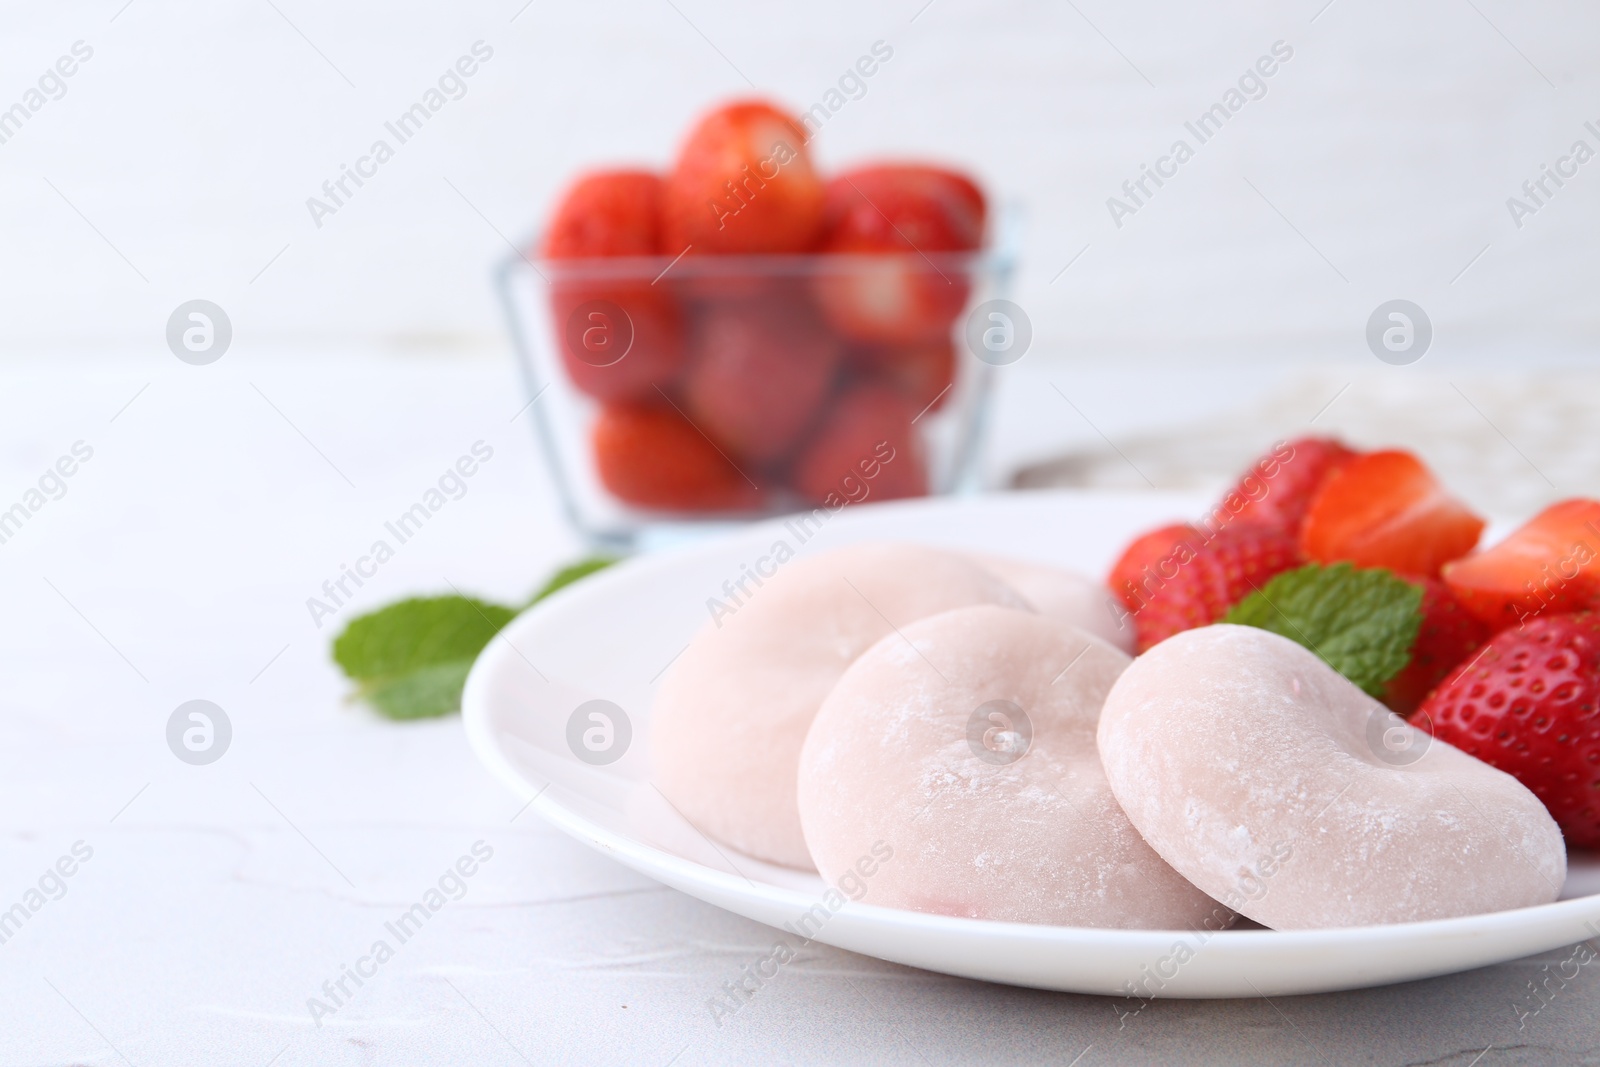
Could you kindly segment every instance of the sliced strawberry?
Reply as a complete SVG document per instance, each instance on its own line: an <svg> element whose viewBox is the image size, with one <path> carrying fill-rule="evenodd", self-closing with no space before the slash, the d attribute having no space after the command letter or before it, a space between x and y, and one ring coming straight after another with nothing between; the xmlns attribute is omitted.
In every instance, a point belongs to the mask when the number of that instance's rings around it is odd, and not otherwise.
<svg viewBox="0 0 1600 1067"><path fill-rule="evenodd" d="M1276 525L1293 534L1298 534L1311 501L1328 477L1359 454L1336 439L1320 437L1304 437L1280 445L1258 459L1223 500L1223 506L1239 520Z"/></svg>
<svg viewBox="0 0 1600 1067"><path fill-rule="evenodd" d="M1411 718L1412 724L1518 779L1543 802L1572 848L1600 848L1600 615L1582 612L1544 616L1518 628L1503 631L1490 640L1483 652L1464 663L1427 698Z"/></svg>
<svg viewBox="0 0 1600 1067"><path fill-rule="evenodd" d="M812 306L804 300L779 296L711 302L700 315L691 334L692 363L683 388L688 412L697 424L741 461L770 465L786 457L814 420L832 382L842 352L836 339L823 325Z"/></svg>
<svg viewBox="0 0 1600 1067"><path fill-rule="evenodd" d="M871 255L875 258L817 276L817 296L830 322L846 337L866 343L902 345L948 339L951 325L964 308L971 288L966 270L935 254L975 250L982 242L985 218L983 195L969 179L955 172L921 165L881 165L846 172L828 183L822 250L832 254Z"/></svg>
<svg viewBox="0 0 1600 1067"><path fill-rule="evenodd" d="M1446 565L1443 577L1466 608L1498 631L1531 616L1600 607L1600 502L1576 497L1550 506L1497 545Z"/></svg>
<svg viewBox="0 0 1600 1067"><path fill-rule="evenodd" d="M592 429L596 468L603 486L619 499L638 506L675 511L747 510L760 505L763 496L705 436L672 408L662 405L620 405L603 408Z"/></svg>
<svg viewBox="0 0 1600 1067"><path fill-rule="evenodd" d="M1160 582L1134 612L1138 652L1143 652L1173 634L1217 621L1236 603L1268 582L1272 577L1301 563L1299 548L1292 536L1272 526L1236 523L1223 528L1182 563L1178 563L1171 579L1159 574Z"/></svg>
<svg viewBox="0 0 1600 1067"><path fill-rule="evenodd" d="M849 387L830 404L828 413L793 465L792 483L805 498L815 503L834 504L840 500L857 503L867 499L882 500L923 495L929 490L922 443L912 422L918 410L901 392L871 383Z"/></svg>
<svg viewBox="0 0 1600 1067"><path fill-rule="evenodd" d="M1409 664L1386 684L1383 696L1384 703L1401 715L1408 715L1448 675L1488 640L1490 633L1488 626L1467 611L1443 582L1429 577L1401 576L1423 588L1424 592L1421 608L1422 619Z"/></svg>
<svg viewBox="0 0 1600 1067"><path fill-rule="evenodd" d="M1107 584L1131 611L1138 611L1153 593L1176 576L1179 567L1193 557L1205 538L1193 527L1185 522L1162 527L1138 537L1127 548L1111 570Z"/></svg>
<svg viewBox="0 0 1600 1067"><path fill-rule="evenodd" d="M1399 449L1367 453L1349 461L1327 479L1308 508L1299 538L1306 557L1319 562L1348 561L1359 567L1383 567L1402 573L1437 576L1442 565L1468 553L1477 542L1485 522L1444 490L1430 470L1415 456Z"/></svg>
<svg viewBox="0 0 1600 1067"><path fill-rule="evenodd" d="M704 117L691 131L667 180L664 215L665 252L674 256L687 247L695 255L711 253L742 254L811 252L821 232L824 189L810 162L805 131L789 114L764 101L741 101L719 108Z"/></svg>

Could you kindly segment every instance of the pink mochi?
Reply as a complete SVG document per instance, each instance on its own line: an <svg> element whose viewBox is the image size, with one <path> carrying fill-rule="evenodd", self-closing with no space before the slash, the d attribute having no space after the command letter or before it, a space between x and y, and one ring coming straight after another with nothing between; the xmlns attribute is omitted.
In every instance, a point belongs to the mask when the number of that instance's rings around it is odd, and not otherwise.
<svg viewBox="0 0 1600 1067"><path fill-rule="evenodd" d="M1059 620L1002 607L974 605L926 618L882 639L852 664L822 704L801 752L798 799L807 844L823 878L835 882L879 841L893 850L867 882L866 903L978 919L1110 928L1223 928L1234 916L1162 862L1128 822L1106 783L1094 742L1103 697L1131 660L1113 647Z"/></svg>
<svg viewBox="0 0 1600 1067"><path fill-rule="evenodd" d="M1107 587L1074 571L1040 563L984 554L971 554L977 563L1017 591L1041 614L1075 626L1125 652L1132 653L1135 645L1135 633L1126 609Z"/></svg>
<svg viewBox="0 0 1600 1067"><path fill-rule="evenodd" d="M1160 856L1206 892L1265 926L1277 929L1343 927L1440 919L1543 904L1556 899L1565 877L1566 859L1562 836L1539 800L1512 777L1403 723L1303 646L1261 629L1221 624L1179 633L1141 655L1110 690L1099 724L1099 744L1109 784L1134 825Z"/></svg>
<svg viewBox="0 0 1600 1067"><path fill-rule="evenodd" d="M703 627L662 680L652 711L653 782L677 810L699 830L752 856L791 867L813 869L796 806L796 776L801 746L819 705L848 666L879 639L928 615L976 603L1027 607L1016 592L960 554L909 544L875 541L785 562L738 604Z"/></svg>

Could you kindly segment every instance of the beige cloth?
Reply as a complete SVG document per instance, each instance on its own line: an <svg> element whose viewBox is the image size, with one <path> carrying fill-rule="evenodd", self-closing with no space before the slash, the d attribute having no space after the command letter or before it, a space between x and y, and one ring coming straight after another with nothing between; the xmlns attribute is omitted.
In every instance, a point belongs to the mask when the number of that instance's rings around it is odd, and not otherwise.
<svg viewBox="0 0 1600 1067"><path fill-rule="evenodd" d="M1600 496L1600 369L1543 367L1525 371L1396 374L1392 370L1313 372L1269 394L1266 400L1172 427L1070 452L1054 459L1021 467L1010 479L1013 488L1065 487L1141 488L1150 483L1161 489L1210 489L1231 479L1274 441L1312 433L1338 435L1359 448L1404 447L1419 453L1455 493L1487 515L1523 517L1552 501L1575 495Z"/></svg>

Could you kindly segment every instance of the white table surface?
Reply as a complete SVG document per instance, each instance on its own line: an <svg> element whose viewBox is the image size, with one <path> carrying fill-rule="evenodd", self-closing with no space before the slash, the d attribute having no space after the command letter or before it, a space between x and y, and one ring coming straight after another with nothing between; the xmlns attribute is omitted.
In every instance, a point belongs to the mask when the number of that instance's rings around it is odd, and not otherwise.
<svg viewBox="0 0 1600 1067"><path fill-rule="evenodd" d="M473 761L458 718L398 726L342 701L347 688L303 602L477 439L496 449L461 500L452 502L364 587L354 611L412 592L457 588L504 599L521 597L578 548L559 523L528 435L508 362L289 357L245 348L204 369L146 350L87 364L17 363L0 373L0 503L7 504L80 438L95 454L0 552L0 664L0 908L7 907L79 839L94 854L0 951L0 1064L296 1064L1107 1063L1578 1063L1600 1058L1600 982L1589 966L1519 1027L1530 989L1566 952L1397 988L1268 1001L1156 1002L1125 1021L1106 999L1005 988L924 973L814 945L720 1028L705 1001L768 943L765 929L651 883L542 825ZM495 849L459 901L449 904L319 1028L306 1004L479 839ZM200 697L222 705L235 728L230 750L212 766L187 766L167 751L163 728L176 705Z"/></svg>

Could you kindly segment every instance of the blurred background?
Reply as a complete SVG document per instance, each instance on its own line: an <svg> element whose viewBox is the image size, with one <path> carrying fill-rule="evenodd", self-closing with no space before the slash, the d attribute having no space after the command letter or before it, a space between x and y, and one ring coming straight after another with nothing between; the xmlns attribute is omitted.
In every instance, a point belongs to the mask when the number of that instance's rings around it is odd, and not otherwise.
<svg viewBox="0 0 1600 1067"><path fill-rule="evenodd" d="M1212 351L1282 361L1359 354L1366 314L1392 296L1418 301L1437 324L1440 360L1494 350L1516 358L1585 352L1600 331L1590 238L1600 197L1583 171L1518 229L1505 201L1588 132L1598 72L1588 60L1595 15L1583 5L1434 0L1397 7L1360 0L1265 4L832 3L761 10L703 0L578 5L496 2L300 5L284 0L183 5L154 0L11 7L0 46L8 107L80 39L94 56L0 148L0 277L5 355L134 352L152 343L174 305L201 294L229 309L241 356L278 346L389 352L501 353L503 332L484 280L486 264L532 232L566 180L603 161L665 167L692 118L716 101L754 91L804 111L880 39L894 55L822 129L812 148L828 170L865 157L907 155L955 161L979 174L995 199L1020 203L1028 214L1017 300L1030 310L1041 357L1101 361ZM317 225L305 206L478 40L494 57L346 206ZM1118 228L1106 206L1196 120L1281 40L1294 54L1164 188Z"/></svg>
<svg viewBox="0 0 1600 1067"><path fill-rule="evenodd" d="M856 60L882 41L893 57L845 96L811 146L825 172L867 158L906 156L951 162L978 174L994 201L1021 211L1020 270L1013 295L1034 323L1032 355L1008 377L987 467L991 485L1076 447L1089 461L1023 476L1035 481L1192 483L1251 454L1262 435L1180 458L1154 440L1140 475L1105 447L1108 436L1132 459L1159 426L1206 430L1204 415L1304 424L1346 383L1353 387L1318 425L1363 425L1363 405L1424 407L1427 427L1476 427L1489 435L1471 459L1435 461L1488 491L1514 474L1547 485L1586 476L1594 457L1569 452L1568 389L1503 377L1535 363L1578 374L1599 330L1591 240L1600 200L1586 167L1559 161L1591 133L1593 13L1573 3L1525 8L1483 0L1439 0L1394 8L1360 0L1290 4L817 4L759 12L698 0L578 6L532 2L306 6L263 0L186 7L155 0L10 9L0 51L11 78L7 107L76 46L93 53L0 143L0 359L179 372L160 345L167 316L183 300L212 299L232 318L232 366L435 359L505 370L506 334L486 279L490 264L526 242L572 175L601 164L667 165L692 118L723 99L757 92L801 111L825 99ZM493 57L333 215L307 206L350 166L477 41ZM1392 298L1416 302L1433 322L1434 343L1421 364L1393 371L1376 364L1363 339L1368 315ZM1204 144L1187 130L1274 49L1287 55ZM1124 191L1182 138L1196 150L1150 197ZM1522 187L1556 165L1577 174L1530 195ZM1415 431L1415 414L1370 427L1378 435Z"/></svg>

